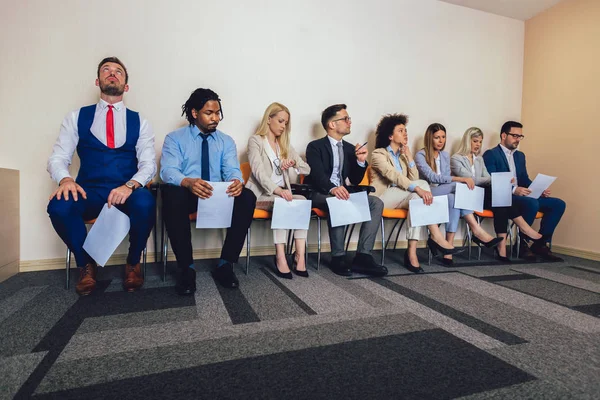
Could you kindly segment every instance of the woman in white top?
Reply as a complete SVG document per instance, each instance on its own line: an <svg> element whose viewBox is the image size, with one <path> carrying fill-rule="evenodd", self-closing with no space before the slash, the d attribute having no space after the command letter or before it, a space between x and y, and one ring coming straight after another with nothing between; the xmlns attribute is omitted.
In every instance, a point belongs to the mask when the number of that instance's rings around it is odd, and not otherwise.
<svg viewBox="0 0 600 400"><path fill-rule="evenodd" d="M496 234L503 239L496 248L496 256L500 261L507 262L511 262L506 256L506 243L508 219L512 219L519 228L523 234L535 240L541 238L541 235L532 228L523 218L516 203L509 207L492 207L491 178L486 168L484 161L479 155L481 151L484 134L478 127L471 127L465 131L461 143L459 150L451 158L450 164L452 174L458 177L468 178L472 178L477 186L481 186L485 188L484 208L493 212L494 216L494 226Z"/></svg>
<svg viewBox="0 0 600 400"><path fill-rule="evenodd" d="M299 182L299 175L309 175L310 167L298 154L290 144L290 112L287 107L279 103L272 103L266 109L260 125L255 134L248 141L248 156L251 169L251 175L246 187L254 192L257 198L256 208L271 211L273 207L275 197L280 197L288 201L295 199L306 199L300 195L292 195L291 184ZM273 230L274 240L276 251L275 263L277 275L281 277L291 279L292 275L285 255L286 230ZM294 234L296 251L293 256L293 270L298 276L308 277L305 262L305 245L307 234L307 230L296 230Z"/></svg>

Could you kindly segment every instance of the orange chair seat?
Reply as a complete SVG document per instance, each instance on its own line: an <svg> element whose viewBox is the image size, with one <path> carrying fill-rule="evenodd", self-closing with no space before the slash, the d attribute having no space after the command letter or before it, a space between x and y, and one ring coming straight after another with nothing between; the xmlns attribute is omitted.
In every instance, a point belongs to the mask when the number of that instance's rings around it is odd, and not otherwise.
<svg viewBox="0 0 600 400"><path fill-rule="evenodd" d="M313 214L318 216L322 218L326 218L328 215L328 213L324 210L317 208L312 208L311 211Z"/></svg>
<svg viewBox="0 0 600 400"><path fill-rule="evenodd" d="M253 219L269 219L272 217L272 213L271 212L259 209L255 209L253 215Z"/></svg>
<svg viewBox="0 0 600 400"><path fill-rule="evenodd" d="M90 224L90 225L95 223L96 222L96 218L89 220L83 222L86 224Z"/></svg>
<svg viewBox="0 0 600 400"><path fill-rule="evenodd" d="M408 210L406 209L384 209L382 213L382 217L386 218L397 219L406 219L408 215Z"/></svg>
<svg viewBox="0 0 600 400"><path fill-rule="evenodd" d="M483 212L479 212L475 211L474 213L480 217L485 218L493 218L494 215L492 211L490 210L485 210L484 208Z"/></svg>
<svg viewBox="0 0 600 400"><path fill-rule="evenodd" d="M545 213L541 212L538 211L535 217L535 219L539 219L543 217L545 215L543 214Z"/></svg>

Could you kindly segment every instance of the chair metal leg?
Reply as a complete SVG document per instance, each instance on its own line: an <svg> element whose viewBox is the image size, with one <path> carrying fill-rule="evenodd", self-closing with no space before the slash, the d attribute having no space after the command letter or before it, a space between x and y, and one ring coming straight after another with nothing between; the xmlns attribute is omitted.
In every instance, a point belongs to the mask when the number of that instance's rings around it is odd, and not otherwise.
<svg viewBox="0 0 600 400"><path fill-rule="evenodd" d="M142 274L143 272L143 278L146 279L147 274L146 274L147 256L147 246L146 246L143 251L143 258L142 256L143 264L143 269Z"/></svg>
<svg viewBox="0 0 600 400"><path fill-rule="evenodd" d="M510 257L508 258L512 258L513 254L513 233L512 228L509 224L509 226L507 230L509 241L509 251Z"/></svg>
<svg viewBox="0 0 600 400"><path fill-rule="evenodd" d="M471 252L470 233L470 228L468 224L466 224L465 235L464 239L463 237L463 242L462 246L464 247L468 245L468 258L470 261L471 257Z"/></svg>
<svg viewBox="0 0 600 400"><path fill-rule="evenodd" d="M162 252L163 272L163 277L162 278L164 283L166 280L167 269L168 255L168 243L169 239L167 234L166 236L166 230L164 221L163 220L162 227L162 242L163 240Z"/></svg>
<svg viewBox="0 0 600 400"><path fill-rule="evenodd" d="M317 247L318 245L317 267L317 271L318 271L320 267L321 253L321 218L319 217L317 217L317 228L318 242Z"/></svg>
<svg viewBox="0 0 600 400"><path fill-rule="evenodd" d="M250 253L251 233L251 228L249 225L247 233L247 239L246 243L247 249L246 259L245 274L248 275L249 266L250 262Z"/></svg>
<svg viewBox="0 0 600 400"><path fill-rule="evenodd" d="M69 289L70 287L70 270L71 256L71 252L69 248L67 246L66 259L66 289Z"/></svg>
<svg viewBox="0 0 600 400"><path fill-rule="evenodd" d="M400 224L397 231L393 249L395 252L397 245L398 241L401 230L406 221L404 218L403 220L399 220L395 223L394 227L395 227L399 224L397 223L400 222ZM391 236L390 237L391 239Z"/></svg>
<svg viewBox="0 0 600 400"><path fill-rule="evenodd" d="M385 232L384 219L385 218L381 217L381 234L382 240L381 238L382 244L382 257L381 264L384 265L385 257L385 249L386 245L385 236Z"/></svg>

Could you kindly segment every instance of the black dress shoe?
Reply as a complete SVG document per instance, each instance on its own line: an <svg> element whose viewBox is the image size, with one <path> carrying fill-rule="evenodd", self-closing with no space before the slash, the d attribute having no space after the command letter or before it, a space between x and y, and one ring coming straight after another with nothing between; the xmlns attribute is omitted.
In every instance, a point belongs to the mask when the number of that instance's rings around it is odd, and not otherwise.
<svg viewBox="0 0 600 400"><path fill-rule="evenodd" d="M387 275L388 271L386 267L382 265L377 264L374 259L372 255L363 253L357 253L352 262L351 271L354 272L373 276L377 277L381 277Z"/></svg>
<svg viewBox="0 0 600 400"><path fill-rule="evenodd" d="M505 256L501 256L499 253L497 246L495 249L494 247L495 258L503 263L512 263L511 259Z"/></svg>
<svg viewBox="0 0 600 400"><path fill-rule="evenodd" d="M335 274L343 276L351 276L352 272L345 262L345 257L343 256L333 256L330 264L330 268Z"/></svg>
<svg viewBox="0 0 600 400"><path fill-rule="evenodd" d="M192 268L187 267L182 269L181 269L176 290L179 295L185 296L194 294L196 290L196 271Z"/></svg>
<svg viewBox="0 0 600 400"><path fill-rule="evenodd" d="M425 273L424 272L423 268L419 267L416 267L412 265L409 259L408 251L407 250L404 254L404 265L406 269L414 273L419 274Z"/></svg>
<svg viewBox="0 0 600 400"><path fill-rule="evenodd" d="M291 271L286 273L280 271L277 265L277 259L278 258L274 257L274 261L275 267L274 271L278 277L286 279L292 279L293 277L292 273Z"/></svg>
<svg viewBox="0 0 600 400"><path fill-rule="evenodd" d="M294 273L299 276L308 278L309 276L308 271L306 270L298 270L297 268L296 253L295 251L292 255L292 268L291 268Z"/></svg>
<svg viewBox="0 0 600 400"><path fill-rule="evenodd" d="M496 247L503 239L499 237L494 238L488 242L484 242L480 239L473 235L472 240L479 246L484 246L488 248Z"/></svg>
<svg viewBox="0 0 600 400"><path fill-rule="evenodd" d="M439 252L443 255L451 255L459 253L463 251L463 249L454 248L452 249L448 249L444 248L436 242L431 238L428 238L427 243L427 245L435 257Z"/></svg>
<svg viewBox="0 0 600 400"><path fill-rule="evenodd" d="M526 244L521 244L519 250L519 258L521 258L527 261L531 261L532 262L536 261L536 256Z"/></svg>
<svg viewBox="0 0 600 400"><path fill-rule="evenodd" d="M233 264L229 263L228 263L216 268L212 271L212 275L215 280L222 286L226 288L236 288L239 286L239 282L233 270Z"/></svg>
<svg viewBox="0 0 600 400"><path fill-rule="evenodd" d="M555 262L560 261L564 261L562 258L555 256L545 244L540 244L536 241L531 247L530 249L532 253L537 255L545 261Z"/></svg>
<svg viewBox="0 0 600 400"><path fill-rule="evenodd" d="M452 267L454 264L453 259L442 258L441 260L443 265L448 267Z"/></svg>

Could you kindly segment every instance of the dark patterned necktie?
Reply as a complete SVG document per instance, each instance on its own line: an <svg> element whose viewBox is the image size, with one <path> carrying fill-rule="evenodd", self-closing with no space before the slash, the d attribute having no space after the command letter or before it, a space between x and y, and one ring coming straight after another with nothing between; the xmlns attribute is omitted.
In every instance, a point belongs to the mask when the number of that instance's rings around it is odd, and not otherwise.
<svg viewBox="0 0 600 400"><path fill-rule="evenodd" d="M212 134L204 134L200 133L203 140L202 146L201 167L201 179L205 181L210 181L210 172L209 153L208 138Z"/></svg>

